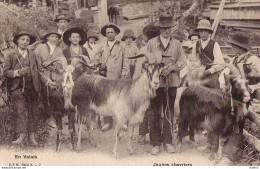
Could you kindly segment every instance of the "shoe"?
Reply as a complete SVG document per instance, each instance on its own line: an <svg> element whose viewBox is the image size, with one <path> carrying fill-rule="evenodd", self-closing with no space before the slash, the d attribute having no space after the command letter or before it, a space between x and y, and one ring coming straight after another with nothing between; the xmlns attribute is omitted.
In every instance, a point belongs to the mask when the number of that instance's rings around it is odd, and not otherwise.
<svg viewBox="0 0 260 169"><path fill-rule="evenodd" d="M160 152L160 147L158 146L153 146L151 149L151 154L154 155L158 155Z"/></svg>
<svg viewBox="0 0 260 169"><path fill-rule="evenodd" d="M106 124L100 129L103 131L107 131L111 129L112 127L112 125L110 124Z"/></svg>
<svg viewBox="0 0 260 169"><path fill-rule="evenodd" d="M29 135L29 139L31 144L30 145L34 146L38 146L38 144L35 139L35 133L34 132L30 132Z"/></svg>
<svg viewBox="0 0 260 169"><path fill-rule="evenodd" d="M145 135L140 135L138 141L138 142L140 145L144 145L146 143L145 138L146 138Z"/></svg>
<svg viewBox="0 0 260 169"><path fill-rule="evenodd" d="M128 129L128 128L127 124L125 124L122 129L123 131L127 131Z"/></svg>
<svg viewBox="0 0 260 169"><path fill-rule="evenodd" d="M26 137L26 133L19 133L19 136L17 140L13 141L12 140L12 144L17 145L21 144L24 140Z"/></svg>
<svg viewBox="0 0 260 169"><path fill-rule="evenodd" d="M175 150L173 145L171 144L165 144L164 147L166 152L170 154L175 153Z"/></svg>

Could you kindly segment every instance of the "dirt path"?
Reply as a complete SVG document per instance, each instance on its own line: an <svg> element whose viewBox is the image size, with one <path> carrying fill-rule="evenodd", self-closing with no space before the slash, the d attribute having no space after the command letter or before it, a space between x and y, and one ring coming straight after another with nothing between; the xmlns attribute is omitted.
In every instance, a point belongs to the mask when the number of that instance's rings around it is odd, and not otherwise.
<svg viewBox="0 0 260 169"><path fill-rule="evenodd" d="M66 165L64 166L71 165L148 165L148 166L156 164L172 164L209 165L213 165L213 162L207 158L208 154L204 154L193 149L189 141L185 140L181 153L171 154L167 154L161 147L161 153L157 156L151 156L150 151L151 146L149 144L141 145L137 143L138 132L138 128L136 126L134 135L133 146L135 153L134 155L129 155L126 148L125 144L126 140L126 132L124 132L122 136L122 140L119 145L119 149L120 159L114 159L112 156L112 152L115 141L115 130L113 129L107 132L103 132L99 130L95 130L91 131L93 139L97 146L95 147L90 145L90 144L87 140L86 132L83 132L82 144L81 151L78 153L71 150L68 130L65 124L64 127L62 138L61 150L58 152L55 151L55 136L56 130L51 128L50 132L50 137L49 144L45 144L44 147L38 148L31 148L21 149L17 147L0 147L0 154L6 154L0 157L0 165L8 165L13 163L17 163L22 165L22 163L36 165ZM24 159L22 155L33 155L37 156L37 159ZM15 155L21 156L21 159L16 159ZM148 135L147 137L148 141L149 141Z"/></svg>

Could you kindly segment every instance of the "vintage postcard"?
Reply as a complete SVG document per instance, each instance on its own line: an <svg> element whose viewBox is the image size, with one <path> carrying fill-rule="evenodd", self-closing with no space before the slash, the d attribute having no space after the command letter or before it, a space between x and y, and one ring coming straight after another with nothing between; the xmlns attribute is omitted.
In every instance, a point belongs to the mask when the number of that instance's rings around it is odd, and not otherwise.
<svg viewBox="0 0 260 169"><path fill-rule="evenodd" d="M254 0L48 0L0 0L0 165L8 167L47 166L220 166L250 166L257 169L260 164L260 81L260 0Z"/></svg>

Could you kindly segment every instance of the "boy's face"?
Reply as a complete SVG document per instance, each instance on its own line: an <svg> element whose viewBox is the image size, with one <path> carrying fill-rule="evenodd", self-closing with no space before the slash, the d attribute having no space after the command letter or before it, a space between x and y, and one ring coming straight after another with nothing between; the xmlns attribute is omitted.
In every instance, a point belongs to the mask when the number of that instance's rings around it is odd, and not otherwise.
<svg viewBox="0 0 260 169"><path fill-rule="evenodd" d="M130 37L128 37L125 39L125 43L128 45L131 45L133 41L134 40Z"/></svg>
<svg viewBox="0 0 260 169"><path fill-rule="evenodd" d="M91 37L88 39L89 43L95 43L96 39L97 38Z"/></svg>
<svg viewBox="0 0 260 169"><path fill-rule="evenodd" d="M47 41L51 43L52 44L57 44L57 43L59 39L58 35L54 34L52 34L47 37Z"/></svg>
<svg viewBox="0 0 260 169"><path fill-rule="evenodd" d="M22 35L17 41L18 47L21 49L25 49L23 50L27 49L28 45L29 47L30 41L30 37L27 35Z"/></svg>
<svg viewBox="0 0 260 169"><path fill-rule="evenodd" d="M160 28L161 35L165 38L169 38L171 35L171 29L173 28L169 27L167 28Z"/></svg>
<svg viewBox="0 0 260 169"><path fill-rule="evenodd" d="M66 20L59 20L57 24L59 29L63 30L64 31L67 29L68 25L68 21Z"/></svg>
<svg viewBox="0 0 260 169"><path fill-rule="evenodd" d="M106 35L109 41L114 41L117 34L116 33L114 29L112 28L107 28L106 31Z"/></svg>
<svg viewBox="0 0 260 169"><path fill-rule="evenodd" d="M199 34L202 40L205 41L209 38L210 32L207 30L201 29L203 30L199 30Z"/></svg>
<svg viewBox="0 0 260 169"><path fill-rule="evenodd" d="M72 44L77 45L78 45L81 40L81 38L79 34L77 33L72 33L69 39Z"/></svg>

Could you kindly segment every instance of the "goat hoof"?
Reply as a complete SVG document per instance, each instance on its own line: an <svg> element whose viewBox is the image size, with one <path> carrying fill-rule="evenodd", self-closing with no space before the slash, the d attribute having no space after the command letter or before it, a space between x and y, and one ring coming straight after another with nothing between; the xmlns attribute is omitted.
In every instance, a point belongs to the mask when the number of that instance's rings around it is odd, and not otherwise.
<svg viewBox="0 0 260 169"><path fill-rule="evenodd" d="M117 152L113 152L113 158L118 159L119 159L119 154Z"/></svg>
<svg viewBox="0 0 260 169"><path fill-rule="evenodd" d="M128 151L129 155L133 155L134 153L133 149L132 148L128 148Z"/></svg>
<svg viewBox="0 0 260 169"><path fill-rule="evenodd" d="M181 144L177 144L175 148L175 152L178 153L182 152L181 151Z"/></svg>
<svg viewBox="0 0 260 169"><path fill-rule="evenodd" d="M214 165L217 165L222 159L222 157L217 154L216 154L214 158Z"/></svg>

